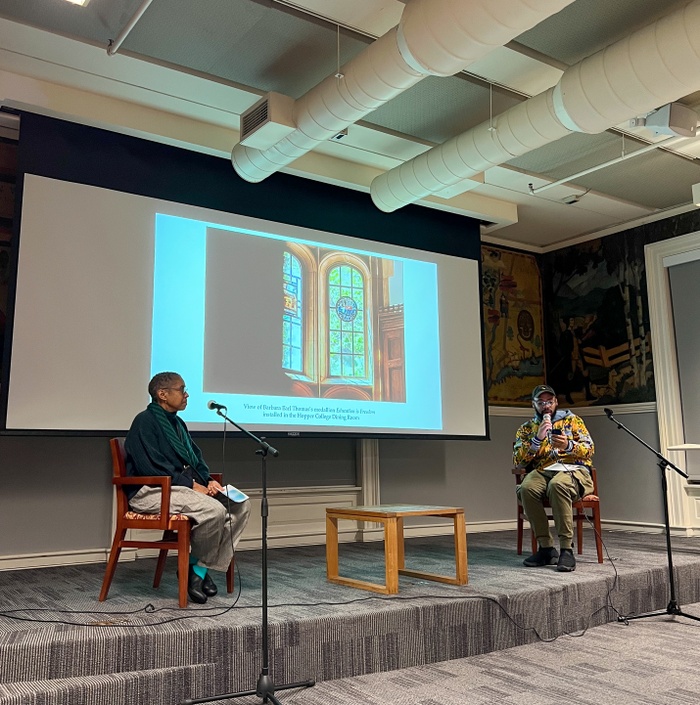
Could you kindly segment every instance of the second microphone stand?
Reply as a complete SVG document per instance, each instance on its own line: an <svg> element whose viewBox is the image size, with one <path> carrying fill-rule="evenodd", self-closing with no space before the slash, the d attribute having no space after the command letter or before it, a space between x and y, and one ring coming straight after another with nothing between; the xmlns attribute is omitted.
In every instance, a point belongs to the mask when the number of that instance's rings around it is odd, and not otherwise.
<svg viewBox="0 0 700 705"><path fill-rule="evenodd" d="M668 567L670 600L665 610L638 615L628 616L619 616L617 621L626 623L631 620L664 615L670 615L681 616L700 621L700 617L683 612L678 603L676 596L674 572L672 556L671 537L668 500L668 486L665 468L669 467L684 478L688 478L687 474L676 466L615 418L612 410L606 408L604 411L608 418L616 424L618 428L623 430L657 456L661 475L666 542L666 547Z"/></svg>
<svg viewBox="0 0 700 705"><path fill-rule="evenodd" d="M263 703L271 702L275 705L281 705L280 701L274 695L275 691L314 686L315 680L307 680L294 683L275 686L272 678L269 673L269 638L268 615L268 573L267 560L268 544L267 535L268 513L266 459L268 453L274 457L278 456L279 452L267 443L264 438L258 437L232 420L220 408L216 408L216 413L242 432L258 443L259 447L255 452L261 457L261 484L262 494L261 499L262 571L262 666L255 690L237 692L202 698L185 700L183 705L189 705L228 699L233 699L256 695L261 698Z"/></svg>

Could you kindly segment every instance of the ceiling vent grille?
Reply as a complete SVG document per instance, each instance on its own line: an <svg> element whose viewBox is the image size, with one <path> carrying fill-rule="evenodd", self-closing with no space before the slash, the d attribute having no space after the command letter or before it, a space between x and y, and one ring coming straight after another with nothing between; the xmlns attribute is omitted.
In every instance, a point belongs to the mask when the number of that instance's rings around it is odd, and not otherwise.
<svg viewBox="0 0 700 705"><path fill-rule="evenodd" d="M241 133L244 138L248 136L264 123L268 121L268 101L265 97L261 102L257 103L251 110L243 114L241 118Z"/></svg>
<svg viewBox="0 0 700 705"><path fill-rule="evenodd" d="M270 92L241 115L241 138L240 143L245 146L263 150L273 146L296 129L293 117L294 99L278 93Z"/></svg>

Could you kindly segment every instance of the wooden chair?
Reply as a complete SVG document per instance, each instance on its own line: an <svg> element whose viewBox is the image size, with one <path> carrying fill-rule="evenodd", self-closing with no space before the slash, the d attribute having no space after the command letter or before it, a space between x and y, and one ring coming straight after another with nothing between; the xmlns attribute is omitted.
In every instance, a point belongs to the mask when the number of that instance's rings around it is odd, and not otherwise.
<svg viewBox="0 0 700 705"><path fill-rule="evenodd" d="M117 522L113 541L100 594L99 601L104 601L107 597L122 548L152 548L159 549L153 587L158 588L164 571L168 550L177 550L178 566L179 606L183 608L187 606L188 595L187 591L188 581L191 525L188 517L182 514L169 514L171 478L167 476L147 476L131 477L127 476L125 460L124 438L111 438L110 443L113 467L113 482L115 486L117 502ZM162 493L161 510L159 514L140 514L129 509L126 488L131 485L144 485L161 487ZM125 540L126 532L131 529L163 530L163 538L156 540ZM227 572L227 593L233 592L233 581L234 561L232 560ZM221 483L221 475L212 473L213 478Z"/></svg>
<svg viewBox="0 0 700 705"><path fill-rule="evenodd" d="M600 505L596 472L595 468L591 466L591 474L594 488L594 492L573 503L573 517L576 527L577 549L578 555L583 553L583 528L584 522L591 521L595 529L595 538L598 562L603 564L603 550L601 534ZM524 522L527 518L521 505L518 500L517 505L517 554L522 555ZM513 468L512 472L515 476L516 485L520 485L526 473L522 468ZM537 541L534 531L531 530L532 553L537 550ZM544 503L545 509L552 509L545 496ZM552 519L551 512L546 511L548 519Z"/></svg>

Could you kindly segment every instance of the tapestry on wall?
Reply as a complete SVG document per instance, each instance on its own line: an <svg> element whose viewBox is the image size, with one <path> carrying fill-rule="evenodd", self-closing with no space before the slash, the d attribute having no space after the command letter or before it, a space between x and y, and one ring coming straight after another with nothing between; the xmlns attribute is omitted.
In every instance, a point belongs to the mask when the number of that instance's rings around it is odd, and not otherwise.
<svg viewBox="0 0 700 705"><path fill-rule="evenodd" d="M544 380L544 359L542 297L540 272L534 256L482 245L482 300L484 324L484 338L485 372L489 403L495 405L529 405L532 388Z"/></svg>
<svg viewBox="0 0 700 705"><path fill-rule="evenodd" d="M543 286L546 311L547 359L547 382L556 389L561 405L604 405L653 401L655 397L644 262L644 240L620 233L543 255Z"/></svg>

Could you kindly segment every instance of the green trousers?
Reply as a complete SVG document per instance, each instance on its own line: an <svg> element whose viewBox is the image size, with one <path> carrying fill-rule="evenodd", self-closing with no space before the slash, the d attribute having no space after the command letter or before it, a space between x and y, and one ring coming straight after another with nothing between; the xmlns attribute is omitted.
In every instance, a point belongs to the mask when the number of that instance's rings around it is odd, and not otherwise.
<svg viewBox="0 0 700 705"><path fill-rule="evenodd" d="M573 472L532 471L527 474L516 490L517 495L539 544L542 547L553 547L553 542L549 528L549 524L543 504L545 497L549 501L561 549L571 549L573 545L573 514L572 503L581 497L593 492L593 481L587 469L582 468Z"/></svg>

